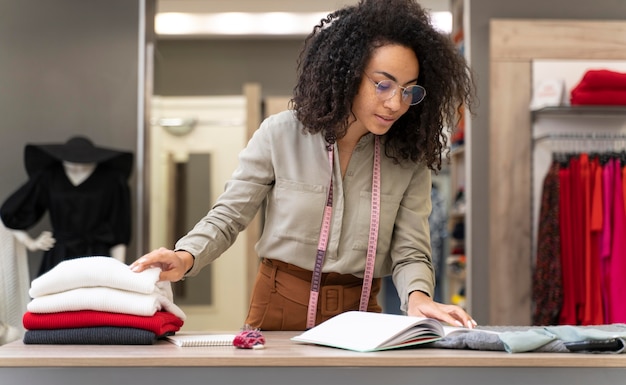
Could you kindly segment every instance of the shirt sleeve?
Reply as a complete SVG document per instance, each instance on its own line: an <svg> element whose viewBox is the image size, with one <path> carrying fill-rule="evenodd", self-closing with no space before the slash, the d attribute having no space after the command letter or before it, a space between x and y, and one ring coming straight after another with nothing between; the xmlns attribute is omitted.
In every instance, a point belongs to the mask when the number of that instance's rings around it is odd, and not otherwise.
<svg viewBox="0 0 626 385"><path fill-rule="evenodd" d="M391 248L393 278L401 303L401 310L407 311L408 297L411 292L417 290L421 291L432 297L434 292L435 278L431 252L430 231L428 220L432 207L430 196L432 186L430 170L424 166L419 166L414 173L411 181L404 195L397 214Z"/></svg>

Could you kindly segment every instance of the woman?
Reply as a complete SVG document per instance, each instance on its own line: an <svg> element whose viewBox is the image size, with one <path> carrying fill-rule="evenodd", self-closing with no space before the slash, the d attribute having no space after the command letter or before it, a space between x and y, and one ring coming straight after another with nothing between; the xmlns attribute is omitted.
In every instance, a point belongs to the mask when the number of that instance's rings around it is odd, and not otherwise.
<svg viewBox="0 0 626 385"><path fill-rule="evenodd" d="M461 105L471 106L473 84L466 64L448 39L432 27L426 12L412 0L364 0L353 6L348 6L328 15L307 38L298 66L298 78L292 101L293 111L284 111L265 120L240 155L240 164L215 205L199 223L170 250L163 248L147 253L130 266L137 272L154 265L162 267L161 279L175 281L195 274L227 249L265 202L264 228L256 249L261 261L246 323L261 330L303 330L346 310L382 311L376 300L382 276L391 275L398 290L402 308L408 315L432 317L451 324L472 327L477 325L461 307L433 302L434 278L429 235L431 172L440 170L446 141L445 128L456 125Z"/></svg>

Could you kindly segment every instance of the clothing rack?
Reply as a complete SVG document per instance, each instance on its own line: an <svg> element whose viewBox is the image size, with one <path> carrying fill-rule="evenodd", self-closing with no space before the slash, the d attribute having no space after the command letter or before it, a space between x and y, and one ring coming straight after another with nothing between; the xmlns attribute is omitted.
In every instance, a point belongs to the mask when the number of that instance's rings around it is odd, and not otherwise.
<svg viewBox="0 0 626 385"><path fill-rule="evenodd" d="M531 168L531 189L537 194L536 183L542 183L535 178L535 149L539 150L544 160L547 155L551 154L553 162L558 162L559 167L568 167L571 165L570 161L584 155L588 155L587 164L587 176L591 181L591 175L589 171L592 158L600 160L598 164L602 167L608 164L608 160L612 159L616 161L614 169L612 166L610 170L615 170L620 176L626 159L626 132L582 132L576 132L558 133L552 132L539 136L533 138L533 160ZM539 251L541 251L543 264L538 264L533 266L544 266L542 278L547 273L553 272L553 266L546 265L546 255L554 255L554 250L542 243L539 250L540 241L546 239L550 242L551 235L543 235L546 237L540 239L539 230L539 226L547 219L554 218L554 210L546 217L541 217L540 209L542 202L541 192L538 196L532 195L535 199L531 200L531 217L533 220L531 226L531 248L533 255L532 260L536 262L535 257L539 258ZM588 315L592 313L591 309L585 316L581 316L577 309L578 303L575 306L570 303L565 311L566 317L563 322L570 324L575 321L588 322L598 322L598 296L596 295L594 300L587 301L588 298L585 293L585 306L591 306L590 303L593 302L594 315ZM586 257L580 253L577 260L572 254L567 254L571 269L568 275L570 280L580 276L580 272L582 264L581 259ZM583 204L577 204L571 205L570 199L575 202L574 194L568 196L567 201L561 201L561 196L559 196L559 202L565 202L576 208L574 211L578 212L578 217L565 222L580 224L585 219L578 209L590 210L590 206ZM597 279L605 279L601 272L597 274L595 283L590 283L591 279L586 277L588 286L585 290L593 290L593 293L597 293L598 288L603 288L604 283L598 283ZM555 297L543 297L539 294L538 298L539 306L549 304ZM580 245L566 237L566 241L570 250ZM570 167L570 172L580 175L580 163L578 163L578 168ZM548 291L546 286L540 286L536 293L543 293ZM573 294L571 289L567 294L564 294L564 298L568 295L570 299L578 296ZM542 312L537 317L542 317L549 316L550 312ZM547 143L540 147L535 145L540 141L547 141ZM554 186L554 173L550 182L547 186ZM607 186L603 180L600 184L604 190ZM617 185L621 189L621 183L614 183L609 186ZM547 196L555 197L554 190L549 190L553 193ZM600 302L605 301L607 297L601 297ZM611 298L616 298L615 294L611 292ZM581 194L577 194L580 201L582 201ZM533 300L535 299L535 292L532 292ZM606 312L603 315L606 321L607 314ZM568 289L562 288L563 294ZM574 231L582 231L580 227ZM572 211L571 207L564 210ZM602 199L605 199L606 195L602 195ZM572 189L571 185L565 188ZM562 194L558 190L556 194ZM590 293L588 297L594 297ZM560 178L560 174L555 177ZM571 272L577 270L575 274ZM577 300L581 300L579 295ZM553 204L548 206L555 207ZM572 268L575 264L576 269ZM611 194L611 200L614 200ZM581 250L580 247L575 250ZM602 310L602 304L599 309ZM563 242L562 238L559 242ZM609 265L601 265L604 267ZM612 176L614 171L611 171ZM610 189L614 187L607 187Z"/></svg>
<svg viewBox="0 0 626 385"><path fill-rule="evenodd" d="M577 133L569 132L567 133L549 133L542 135L533 138L533 145L536 145L540 142L548 140L557 144L561 144L561 148L554 148L558 152L581 152L616 151L626 149L626 132L617 132L613 133L601 132L579 132ZM573 144L575 148L571 148L568 144L567 148L562 144L566 143ZM597 143L601 143L602 148L597 148ZM595 143L595 145L590 144Z"/></svg>
<svg viewBox="0 0 626 385"><path fill-rule="evenodd" d="M570 132L550 132L532 137L531 159L534 159L536 147L542 142L549 142L550 147L550 151L553 155L572 153L615 153L620 152L626 149L626 132L606 132L590 131ZM531 225L531 248L533 255L536 251L536 241L535 237L537 230L535 220L535 213L540 202L536 202L531 199L530 209L533 222ZM536 172L533 161L531 161L531 175L530 179L531 191L535 191L535 174Z"/></svg>
<svg viewBox="0 0 626 385"><path fill-rule="evenodd" d="M613 140L626 140L626 133L622 133L590 132L586 132L574 133L568 132L570 133L550 133L538 136L532 139L535 142L546 140Z"/></svg>

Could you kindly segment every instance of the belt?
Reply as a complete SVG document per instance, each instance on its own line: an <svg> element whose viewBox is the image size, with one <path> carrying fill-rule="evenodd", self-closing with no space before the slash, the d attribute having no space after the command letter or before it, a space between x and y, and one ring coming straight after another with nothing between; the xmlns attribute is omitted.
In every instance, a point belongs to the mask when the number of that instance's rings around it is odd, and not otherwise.
<svg viewBox="0 0 626 385"><path fill-rule="evenodd" d="M321 282L320 296L318 304L321 315L326 318L348 310L358 310L359 306L359 302L363 279L350 274L342 274L332 272L328 273L322 273ZM302 281L299 288L293 288L294 293L302 291L303 298L298 301L302 303L301 301L308 297L312 275L311 271L298 267L298 266L274 259L263 258L261 263L267 267L290 275ZM378 305L376 301L376 296L380 289L380 278L373 279L372 290L370 297L370 305L378 309Z"/></svg>

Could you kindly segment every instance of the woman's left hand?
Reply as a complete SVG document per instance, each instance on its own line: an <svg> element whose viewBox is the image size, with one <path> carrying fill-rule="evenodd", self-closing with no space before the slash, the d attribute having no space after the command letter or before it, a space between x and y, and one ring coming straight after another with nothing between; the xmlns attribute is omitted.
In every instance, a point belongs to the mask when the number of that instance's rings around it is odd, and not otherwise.
<svg viewBox="0 0 626 385"><path fill-rule="evenodd" d="M460 306L448 304L444 304L433 301L429 296L422 292L418 291L413 291L409 296L408 309L407 313L409 316L413 316L433 318L455 326L466 327L472 329L478 325L466 311L462 308Z"/></svg>

